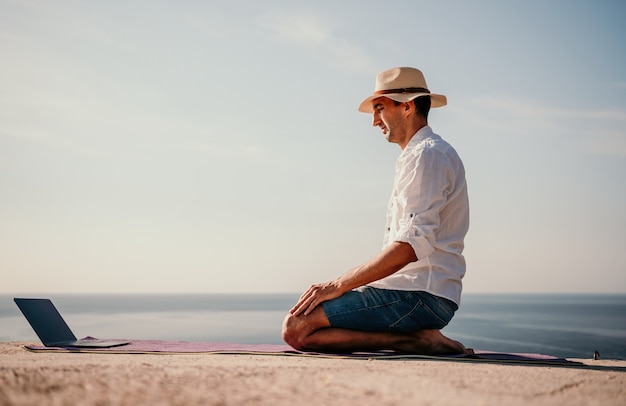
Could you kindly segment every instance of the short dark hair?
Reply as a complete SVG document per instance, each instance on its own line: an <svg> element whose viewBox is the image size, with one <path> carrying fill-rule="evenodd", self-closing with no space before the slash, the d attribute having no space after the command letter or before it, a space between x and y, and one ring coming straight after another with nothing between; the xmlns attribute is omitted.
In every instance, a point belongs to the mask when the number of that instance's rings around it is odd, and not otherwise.
<svg viewBox="0 0 626 406"><path fill-rule="evenodd" d="M414 98L415 107L416 105L417 114L422 116L423 118L427 120L431 106L431 100L430 96L421 96L415 99Z"/></svg>
<svg viewBox="0 0 626 406"><path fill-rule="evenodd" d="M428 119L428 115L431 107L431 100L430 96L419 96L413 100L414 104L416 108L416 114L423 117L426 121ZM397 106L402 103L394 100L394 104Z"/></svg>

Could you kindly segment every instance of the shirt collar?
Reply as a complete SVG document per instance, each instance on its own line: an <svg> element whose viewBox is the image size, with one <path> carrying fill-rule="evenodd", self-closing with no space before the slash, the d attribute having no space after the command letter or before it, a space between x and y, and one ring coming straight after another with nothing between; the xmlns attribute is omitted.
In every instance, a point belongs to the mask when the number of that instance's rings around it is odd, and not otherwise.
<svg viewBox="0 0 626 406"><path fill-rule="evenodd" d="M417 146L427 139L431 139L438 136L433 132L430 126L426 125L417 131L412 137L398 158L398 162L402 161L412 154L411 152Z"/></svg>
<svg viewBox="0 0 626 406"><path fill-rule="evenodd" d="M431 127L427 125L417 131L412 137L406 147L405 150L420 143L426 139L431 138L434 134Z"/></svg>
<svg viewBox="0 0 626 406"><path fill-rule="evenodd" d="M408 160L413 159L410 157L414 157L416 152L416 148L426 140L428 139L439 138L439 136L435 134L430 126L426 125L416 132L410 140L402 152L398 157L396 161L396 170L404 164Z"/></svg>

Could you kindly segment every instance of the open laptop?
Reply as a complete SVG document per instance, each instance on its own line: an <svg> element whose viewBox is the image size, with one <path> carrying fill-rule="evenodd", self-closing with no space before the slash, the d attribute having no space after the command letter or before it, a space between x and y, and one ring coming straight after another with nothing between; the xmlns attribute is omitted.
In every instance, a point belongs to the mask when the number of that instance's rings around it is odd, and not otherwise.
<svg viewBox="0 0 626 406"><path fill-rule="evenodd" d="M89 339L77 340L75 336L70 329L50 299L14 298L15 302L34 330L44 345L48 347L80 347L103 348L119 346L131 343L127 341L118 341Z"/></svg>

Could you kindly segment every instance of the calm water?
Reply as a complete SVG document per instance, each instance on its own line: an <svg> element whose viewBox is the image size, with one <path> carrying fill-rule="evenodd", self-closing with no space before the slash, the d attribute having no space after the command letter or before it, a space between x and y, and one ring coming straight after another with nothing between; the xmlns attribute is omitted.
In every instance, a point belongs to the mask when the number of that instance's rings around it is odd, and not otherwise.
<svg viewBox="0 0 626 406"><path fill-rule="evenodd" d="M246 295L187 294L183 295L43 295L51 298L77 337L90 335L95 337L203 341L228 341L242 343L281 343L280 328L283 316L297 298L298 294ZM626 295L491 295L465 294L461 309L443 333L461 341L467 346L479 349L508 352L527 352L548 354L565 357L590 358L597 349L603 358L626 359ZM0 295L0 341L39 341L13 302L13 295ZM19 295L25 297L42 297L35 295Z"/></svg>

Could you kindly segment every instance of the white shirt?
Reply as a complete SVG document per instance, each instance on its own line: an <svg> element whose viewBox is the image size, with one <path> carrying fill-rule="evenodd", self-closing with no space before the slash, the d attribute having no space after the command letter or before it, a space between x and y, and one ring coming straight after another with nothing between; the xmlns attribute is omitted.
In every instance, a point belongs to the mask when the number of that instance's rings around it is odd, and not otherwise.
<svg viewBox="0 0 626 406"><path fill-rule="evenodd" d="M368 285L373 287L387 289L424 291L451 300L459 306L462 287L462 279L465 273L465 261L462 253L464 246L464 238L469 228L469 207L467 189L463 164L455 150L428 126L419 130L411 139L396 161L394 185L387 212L387 223L383 247L387 247L395 241L410 243L418 259L393 274Z"/></svg>

